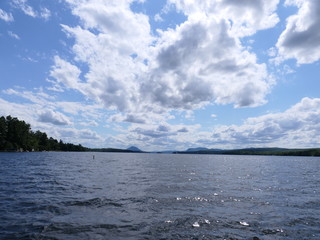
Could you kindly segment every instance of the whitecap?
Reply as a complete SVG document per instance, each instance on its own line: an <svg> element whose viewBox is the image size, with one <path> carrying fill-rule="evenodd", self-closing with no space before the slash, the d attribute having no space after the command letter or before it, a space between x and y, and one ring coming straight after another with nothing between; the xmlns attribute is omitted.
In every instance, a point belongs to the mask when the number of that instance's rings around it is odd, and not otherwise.
<svg viewBox="0 0 320 240"><path fill-rule="evenodd" d="M240 224L243 226L248 226L250 225L246 222L242 221L240 221Z"/></svg>
<svg viewBox="0 0 320 240"><path fill-rule="evenodd" d="M192 226L194 227L198 227L196 228L200 227L200 224L198 222L194 222Z"/></svg>

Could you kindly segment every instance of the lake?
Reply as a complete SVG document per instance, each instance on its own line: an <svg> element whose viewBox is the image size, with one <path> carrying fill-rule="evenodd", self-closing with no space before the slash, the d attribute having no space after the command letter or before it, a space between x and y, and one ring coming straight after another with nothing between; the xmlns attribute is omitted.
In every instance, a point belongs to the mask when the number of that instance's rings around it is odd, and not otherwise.
<svg viewBox="0 0 320 240"><path fill-rule="evenodd" d="M242 156L220 155L140 154L120 153L64 153L44 152L42 153L0 153L0 239L187 239L273 239L320 239L320 158L310 157Z"/></svg>

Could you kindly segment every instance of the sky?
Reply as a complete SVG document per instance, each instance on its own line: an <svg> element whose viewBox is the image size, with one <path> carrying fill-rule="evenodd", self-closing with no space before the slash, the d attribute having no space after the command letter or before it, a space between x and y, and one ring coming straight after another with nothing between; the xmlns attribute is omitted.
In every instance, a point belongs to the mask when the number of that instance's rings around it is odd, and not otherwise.
<svg viewBox="0 0 320 240"><path fill-rule="evenodd" d="M0 115L16 117L29 123L34 131L39 130L56 139L89 147L108 148L126 148L133 145L145 151L182 150L193 147L221 148L274 147L301 148L320 147L320 1L315 0L111 0L0 0Z"/></svg>

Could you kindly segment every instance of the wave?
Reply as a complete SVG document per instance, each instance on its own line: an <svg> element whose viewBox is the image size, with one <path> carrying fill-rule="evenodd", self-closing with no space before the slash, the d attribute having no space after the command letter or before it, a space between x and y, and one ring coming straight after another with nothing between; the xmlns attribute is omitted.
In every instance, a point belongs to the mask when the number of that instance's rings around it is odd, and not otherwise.
<svg viewBox="0 0 320 240"><path fill-rule="evenodd" d="M94 207L98 208L106 206L121 207L124 205L115 201L110 199L97 197L99 198L94 198L86 200L80 200L64 202L64 205L67 206L79 206Z"/></svg>

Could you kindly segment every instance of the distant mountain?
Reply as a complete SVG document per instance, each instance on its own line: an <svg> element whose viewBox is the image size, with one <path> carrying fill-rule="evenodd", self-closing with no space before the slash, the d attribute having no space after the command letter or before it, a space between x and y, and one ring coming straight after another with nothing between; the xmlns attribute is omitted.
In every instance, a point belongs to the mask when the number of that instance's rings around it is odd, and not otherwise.
<svg viewBox="0 0 320 240"><path fill-rule="evenodd" d="M188 152L192 152L203 151L208 150L208 148L200 147L196 148L189 148L185 151Z"/></svg>
<svg viewBox="0 0 320 240"><path fill-rule="evenodd" d="M191 153L195 153L210 152L219 152L224 150L221 149L213 149L215 148L210 149L203 147L199 147L197 148L188 148L185 152Z"/></svg>
<svg viewBox="0 0 320 240"><path fill-rule="evenodd" d="M133 152L141 152L143 151L138 148L134 146L132 146L126 149Z"/></svg>

